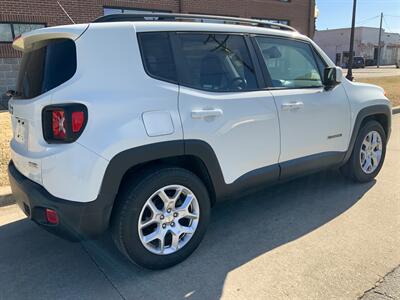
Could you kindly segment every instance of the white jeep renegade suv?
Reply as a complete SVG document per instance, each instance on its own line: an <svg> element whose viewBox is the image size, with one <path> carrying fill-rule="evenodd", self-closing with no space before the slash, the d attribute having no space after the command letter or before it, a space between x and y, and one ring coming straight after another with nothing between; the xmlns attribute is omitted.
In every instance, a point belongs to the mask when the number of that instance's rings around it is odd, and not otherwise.
<svg viewBox="0 0 400 300"><path fill-rule="evenodd" d="M9 165L9 175L13 193L18 204L28 217L49 231L70 238L93 238L101 235L109 228L118 247L128 258L142 266L155 269L166 268L182 261L196 249L205 233L211 208L216 201L265 187L269 184L331 167L340 167L345 175L359 182L371 181L381 169L391 128L391 107L382 89L371 85L350 82L313 41L287 26L252 20L207 16L161 14L157 15L108 15L88 24L44 28L24 34L13 43L14 48L24 52L17 87L9 104L14 134L11 144L12 159Z"/></svg>

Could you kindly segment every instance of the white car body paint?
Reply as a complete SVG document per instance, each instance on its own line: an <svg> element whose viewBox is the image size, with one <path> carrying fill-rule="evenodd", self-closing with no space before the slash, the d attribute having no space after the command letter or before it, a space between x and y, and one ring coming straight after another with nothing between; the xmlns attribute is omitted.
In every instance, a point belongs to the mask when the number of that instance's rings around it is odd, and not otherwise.
<svg viewBox="0 0 400 300"><path fill-rule="evenodd" d="M338 85L330 91L323 88L293 89L271 91L274 97L278 108L281 130L281 150L280 162L286 161L311 155L324 152L336 151L343 152L347 150L348 144L350 137L350 108L347 96L342 86ZM284 104L301 103L301 106L285 110ZM341 135L335 138L329 138L337 135Z"/></svg>
<svg viewBox="0 0 400 300"><path fill-rule="evenodd" d="M180 87L180 109L185 139L197 139L205 141L212 147L219 161L226 183L231 183L244 174L250 171L277 163L280 149L279 132L279 122L273 97L269 91L260 91L237 93L213 93L185 87ZM202 118L193 118L192 111L206 111L208 110L221 110L223 114ZM245 154L249 159L241 159Z"/></svg>
<svg viewBox="0 0 400 300"><path fill-rule="evenodd" d="M341 85L342 85L346 92L349 99L350 109L351 113L350 118L351 130L353 130L356 118L359 112L363 109L369 106L374 105L385 105L391 107L391 103L384 95L384 90L380 87L375 85L348 81L347 79L344 79Z"/></svg>
<svg viewBox="0 0 400 300"><path fill-rule="evenodd" d="M52 195L62 199L80 202L94 201L98 195L106 168L111 159L125 150L152 143L190 139L200 139L211 145L220 163L225 183L231 183L248 172L283 161L325 151L346 151L357 114L362 108L376 104L389 105L380 88L350 82L345 80L330 93L321 89L313 90L270 91L266 90L238 93L215 93L201 91L150 78L144 69L136 36L136 32L155 31L202 31L264 34L298 39L311 42L330 67L334 65L325 54L310 39L295 32L239 25L179 22L113 22L63 26L40 29L23 35L13 46L24 51L33 43L44 39L67 38L75 40L78 60L76 73L71 79L57 87L35 98L27 100L11 100L9 104L12 115L14 137L11 143L12 159L16 167L23 175L40 184ZM84 131L77 141L71 144L47 144L43 137L41 112L46 105L63 103L83 103L88 109L88 122ZM282 112L279 105L289 99L302 100L304 107L298 112ZM15 135L18 119L24 119L26 128L23 144L18 142ZM216 110L216 116L200 116L196 111ZM327 136L342 133L340 138L328 140Z"/></svg>

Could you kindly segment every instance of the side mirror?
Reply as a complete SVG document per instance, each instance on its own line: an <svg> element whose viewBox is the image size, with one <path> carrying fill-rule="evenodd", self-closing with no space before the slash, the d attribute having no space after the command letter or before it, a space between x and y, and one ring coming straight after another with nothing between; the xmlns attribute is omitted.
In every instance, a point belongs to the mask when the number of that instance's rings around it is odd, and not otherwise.
<svg viewBox="0 0 400 300"><path fill-rule="evenodd" d="M342 82L343 77L343 73L341 68L339 67L329 67L324 69L324 76L323 83L325 87L326 91L327 90L331 89Z"/></svg>

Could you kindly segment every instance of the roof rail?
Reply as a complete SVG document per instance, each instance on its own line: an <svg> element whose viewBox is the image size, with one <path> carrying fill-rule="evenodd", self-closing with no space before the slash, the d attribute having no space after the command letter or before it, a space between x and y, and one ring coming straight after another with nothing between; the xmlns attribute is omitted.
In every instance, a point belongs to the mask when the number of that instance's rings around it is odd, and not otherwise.
<svg viewBox="0 0 400 300"><path fill-rule="evenodd" d="M95 23L109 22L132 21L179 21L183 20L188 21L196 19L211 21L225 21L228 23L243 25L248 25L268 28L275 29L297 32L297 30L287 25L260 20L254 19L232 17L222 16L206 15L198 14L184 14L162 13L143 13L138 14L114 14L103 16L98 18L93 21Z"/></svg>

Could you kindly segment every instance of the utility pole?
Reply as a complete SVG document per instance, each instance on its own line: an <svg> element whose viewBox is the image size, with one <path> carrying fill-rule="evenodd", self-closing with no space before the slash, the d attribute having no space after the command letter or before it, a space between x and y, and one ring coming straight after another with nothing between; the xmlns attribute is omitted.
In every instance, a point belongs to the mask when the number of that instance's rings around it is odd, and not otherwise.
<svg viewBox="0 0 400 300"><path fill-rule="evenodd" d="M383 17L383 13L381 13L380 24L379 32L378 45L378 49L377 64L377 68L381 67L380 66L381 52L381 41L382 25Z"/></svg>
<svg viewBox="0 0 400 300"><path fill-rule="evenodd" d="M356 8L356 4L357 0L353 0L353 8L352 23L350 39L349 59L348 62L348 72L346 76L347 79L351 81L353 80L353 76L352 69L353 62L354 56L353 58L354 46L354 34L355 28Z"/></svg>

